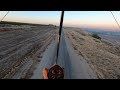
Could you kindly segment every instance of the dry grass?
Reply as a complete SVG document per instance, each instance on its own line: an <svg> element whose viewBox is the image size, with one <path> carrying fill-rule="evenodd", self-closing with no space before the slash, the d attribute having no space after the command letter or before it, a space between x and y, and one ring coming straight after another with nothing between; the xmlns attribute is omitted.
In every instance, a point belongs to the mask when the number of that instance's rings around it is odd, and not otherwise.
<svg viewBox="0 0 120 90"><path fill-rule="evenodd" d="M82 56L90 65L91 67L96 73L98 77L98 78L105 79L111 79L115 78L116 79L120 78L120 48L119 46L115 46L108 43L104 41L97 39L96 39L92 37L88 34L85 34L85 32L72 30L65 30L65 33L68 37L69 35L69 38L74 48L79 52L78 54Z"/></svg>

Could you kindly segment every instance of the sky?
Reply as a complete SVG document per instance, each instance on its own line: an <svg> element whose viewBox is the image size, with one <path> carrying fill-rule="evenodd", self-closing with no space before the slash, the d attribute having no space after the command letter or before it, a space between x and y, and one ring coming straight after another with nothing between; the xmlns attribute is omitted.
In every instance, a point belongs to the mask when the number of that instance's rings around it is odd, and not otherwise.
<svg viewBox="0 0 120 90"><path fill-rule="evenodd" d="M88 27L97 28L108 29L115 30L113 29L120 31L120 28L119 30L118 26L115 21L111 13L109 12L111 11L65 11L64 18L64 20L63 25L65 26L82 27ZM61 11L10 11L10 12L5 18L3 21L7 21L24 22L32 23L45 24L52 24L59 25L60 21ZM112 11L116 18L118 22L119 24L120 22L120 11ZM5 15L7 11L0 11L0 19Z"/></svg>

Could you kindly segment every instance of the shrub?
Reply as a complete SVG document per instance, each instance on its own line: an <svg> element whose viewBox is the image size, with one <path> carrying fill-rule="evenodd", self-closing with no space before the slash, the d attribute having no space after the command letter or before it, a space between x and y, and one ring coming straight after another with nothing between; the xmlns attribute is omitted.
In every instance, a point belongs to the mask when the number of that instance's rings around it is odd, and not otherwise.
<svg viewBox="0 0 120 90"><path fill-rule="evenodd" d="M97 39L101 39L101 37L100 37L95 33L93 33L92 36L93 37Z"/></svg>

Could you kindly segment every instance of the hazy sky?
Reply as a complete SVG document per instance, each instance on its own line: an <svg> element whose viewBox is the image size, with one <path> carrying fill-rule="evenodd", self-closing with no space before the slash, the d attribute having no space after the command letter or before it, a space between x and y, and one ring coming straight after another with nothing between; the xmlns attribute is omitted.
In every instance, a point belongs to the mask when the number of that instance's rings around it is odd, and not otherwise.
<svg viewBox="0 0 120 90"><path fill-rule="evenodd" d="M96 28L94 27L105 28L116 29L120 30L119 29L113 17L110 12L111 11L65 11L64 22L64 26L69 26L86 27L92 27ZM4 21L8 21L25 22L33 23L50 24L54 24L59 25L59 23L61 12L59 11L10 11L10 12L6 17L4 20ZM120 11L113 11L113 13L120 24ZM5 15L7 11L0 11L0 19Z"/></svg>

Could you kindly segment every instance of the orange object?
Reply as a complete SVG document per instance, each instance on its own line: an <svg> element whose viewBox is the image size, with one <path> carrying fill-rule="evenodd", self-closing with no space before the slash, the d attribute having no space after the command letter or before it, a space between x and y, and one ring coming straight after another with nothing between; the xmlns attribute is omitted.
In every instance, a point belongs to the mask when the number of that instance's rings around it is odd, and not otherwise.
<svg viewBox="0 0 120 90"><path fill-rule="evenodd" d="M48 75L47 77L48 73L48 69L46 68L45 68L43 70L43 75L44 79L48 79Z"/></svg>
<svg viewBox="0 0 120 90"><path fill-rule="evenodd" d="M50 69L44 68L43 71L43 75L44 79L64 79L64 68L62 68L58 65L57 64L53 65Z"/></svg>

